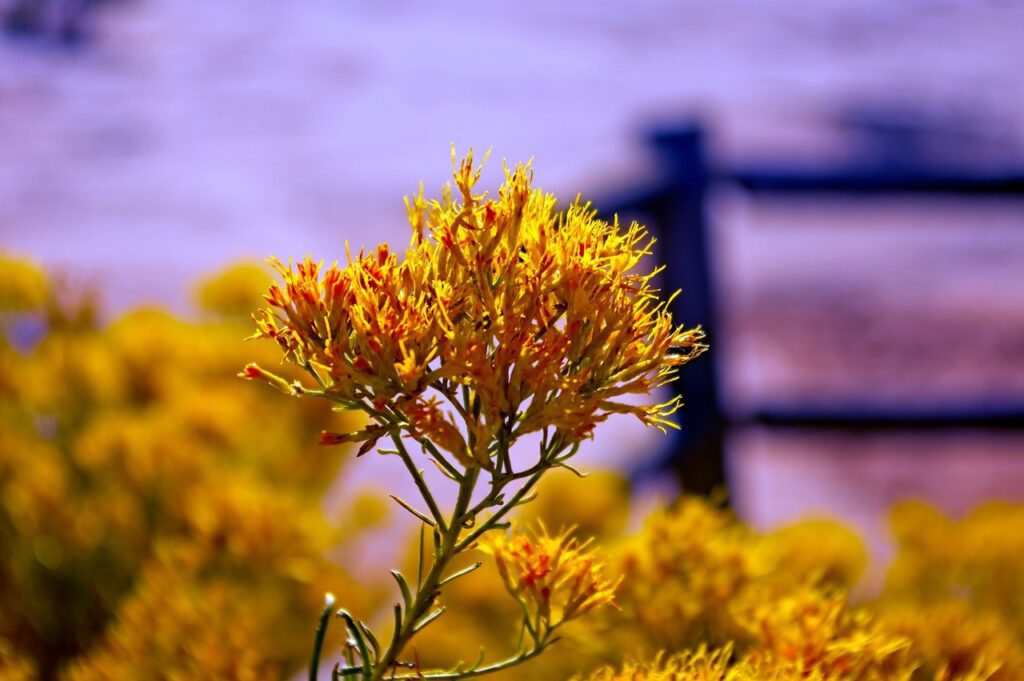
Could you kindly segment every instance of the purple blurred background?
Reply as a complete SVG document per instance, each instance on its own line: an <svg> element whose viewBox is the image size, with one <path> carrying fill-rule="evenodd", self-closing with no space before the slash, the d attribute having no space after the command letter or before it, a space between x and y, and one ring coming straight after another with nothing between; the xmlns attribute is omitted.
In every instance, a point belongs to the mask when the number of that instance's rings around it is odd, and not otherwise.
<svg viewBox="0 0 1024 681"><path fill-rule="evenodd" d="M920 152L922 161L973 172L1024 167L1024 4L1007 0L785 2L766 0L517 3L485 9L464 3L111 0L0 0L8 29L0 46L0 245L101 287L109 314L149 301L188 311L189 286L197 276L237 259L311 254L329 260L342 257L346 238L355 246L407 240L401 198L423 180L429 195L446 179L450 143L514 161L534 157L538 184L566 199L580 192L596 200L654 180L658 172L643 134L650 126L700 119L708 134L708 153L716 164L820 164L869 156L881 167ZM765 197L725 187L709 196L714 274L721 298L718 352L726 356L723 397L735 412L768 400L869 399L883 405L968 400L1024 402L1024 200L1022 196ZM729 431L731 487L740 513L763 527L812 512L839 515L869 534L884 552L884 509L899 497L925 495L956 511L990 497L1024 498L1024 430L837 434L749 425ZM625 422L604 428L593 450L602 461L623 463L658 447L658 438ZM496 182L501 164L492 160L485 179Z"/></svg>

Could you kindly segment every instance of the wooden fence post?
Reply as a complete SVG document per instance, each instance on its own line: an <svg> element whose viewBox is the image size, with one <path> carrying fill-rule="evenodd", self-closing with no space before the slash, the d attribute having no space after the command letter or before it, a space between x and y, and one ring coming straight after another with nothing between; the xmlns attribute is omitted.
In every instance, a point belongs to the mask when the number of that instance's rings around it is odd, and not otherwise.
<svg viewBox="0 0 1024 681"><path fill-rule="evenodd" d="M726 421L721 404L718 378L721 374L722 353L716 349L717 303L705 203L711 175L704 154L704 133L697 125L655 132L652 141L668 172L668 186L654 207L662 260L667 264L665 287L667 293L681 288L682 294L673 301L673 315L677 322L689 325L700 324L706 331L711 350L685 367L674 384L684 397L685 407L678 413L682 428L675 438L675 446L670 466L678 475L682 486L686 491L704 494L723 490L727 481L723 447Z"/></svg>

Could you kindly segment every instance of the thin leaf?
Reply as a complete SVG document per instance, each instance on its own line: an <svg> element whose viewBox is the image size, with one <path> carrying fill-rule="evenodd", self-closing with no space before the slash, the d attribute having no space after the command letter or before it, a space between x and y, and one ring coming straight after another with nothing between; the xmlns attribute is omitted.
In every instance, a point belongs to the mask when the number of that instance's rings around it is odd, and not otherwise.
<svg viewBox="0 0 1024 681"><path fill-rule="evenodd" d="M478 659L474 664L467 668L464 661L460 660L456 665L449 669L447 673L452 674L459 674L475 670L482 664L485 658L485 650L482 646L479 651Z"/></svg>
<svg viewBox="0 0 1024 681"><path fill-rule="evenodd" d="M538 494L535 492L527 495L522 498L515 503L515 506L519 506L524 505L532 501L537 498Z"/></svg>
<svg viewBox="0 0 1024 681"><path fill-rule="evenodd" d="M413 629L413 633L419 632L443 614L445 610L445 607L440 607L427 615L422 619L419 622Z"/></svg>
<svg viewBox="0 0 1024 681"><path fill-rule="evenodd" d="M381 438L379 436L373 439L368 440L361 445L358 450L356 454L357 457L360 457L372 450L373 448Z"/></svg>
<svg viewBox="0 0 1024 681"><path fill-rule="evenodd" d="M583 473L566 463L562 462L559 462L555 465L558 467L564 468L570 471L580 478L585 478L589 476L589 473Z"/></svg>
<svg viewBox="0 0 1024 681"><path fill-rule="evenodd" d="M359 621L358 623L371 647L374 653L374 662L380 659L381 651L379 643L376 637L370 628L365 622Z"/></svg>
<svg viewBox="0 0 1024 681"><path fill-rule="evenodd" d="M397 583L400 589L406 610L411 609L413 601L412 594L407 582L399 570L391 570L391 574Z"/></svg>
<svg viewBox="0 0 1024 681"><path fill-rule="evenodd" d="M422 521L422 522L431 527L436 527L434 521L424 514L417 510L407 502L397 496L392 494L390 497L406 510Z"/></svg>
<svg viewBox="0 0 1024 681"><path fill-rule="evenodd" d="M325 605L320 617L316 633L310 668L310 681L316 681L318 673L319 663L324 640L335 601L333 594L327 593L325 596Z"/></svg>
<svg viewBox="0 0 1024 681"><path fill-rule="evenodd" d="M438 583L438 588L442 587L456 580L457 579L470 573L482 566L483 562L476 562L468 567L458 571L449 576Z"/></svg>
<svg viewBox="0 0 1024 681"><path fill-rule="evenodd" d="M557 457L552 462L556 464L563 463L571 458L577 454L581 445L577 442L572 445L565 454Z"/></svg>
<svg viewBox="0 0 1024 681"><path fill-rule="evenodd" d="M421 525L419 536L418 558L417 571L417 593L420 589L422 584L424 559L424 529Z"/></svg>
<svg viewBox="0 0 1024 681"><path fill-rule="evenodd" d="M345 610L339 610L338 615L344 619L351 634L357 646L362 663L361 668L366 676L372 675L372 662L366 642L362 632L352 615Z"/></svg>
<svg viewBox="0 0 1024 681"><path fill-rule="evenodd" d="M400 632L401 631L402 611L400 604L396 603L394 605L394 629L390 646L393 651L397 644Z"/></svg>
<svg viewBox="0 0 1024 681"><path fill-rule="evenodd" d="M458 478L445 467L435 458L431 457L429 461L434 464L437 469L447 478L455 482L459 482Z"/></svg>

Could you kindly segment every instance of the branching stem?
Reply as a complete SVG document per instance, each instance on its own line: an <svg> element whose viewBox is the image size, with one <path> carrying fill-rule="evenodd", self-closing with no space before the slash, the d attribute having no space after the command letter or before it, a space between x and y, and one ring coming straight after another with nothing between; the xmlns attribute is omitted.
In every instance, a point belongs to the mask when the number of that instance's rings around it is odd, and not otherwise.
<svg viewBox="0 0 1024 681"><path fill-rule="evenodd" d="M479 469L474 469L467 472L459 486L459 494L449 522L441 533L441 542L435 553L432 565L420 584L412 604L403 614L400 628L383 654L371 677L371 681L381 681L387 672L394 667L404 647L414 633L415 627L427 613L438 594L438 586L445 570L458 552L458 537L461 526L460 522L468 507L479 476Z"/></svg>
<svg viewBox="0 0 1024 681"><path fill-rule="evenodd" d="M447 523L433 495L406 448L398 431L392 429L391 438L400 457L411 475L416 486L428 507L439 529L443 533L447 532Z"/></svg>

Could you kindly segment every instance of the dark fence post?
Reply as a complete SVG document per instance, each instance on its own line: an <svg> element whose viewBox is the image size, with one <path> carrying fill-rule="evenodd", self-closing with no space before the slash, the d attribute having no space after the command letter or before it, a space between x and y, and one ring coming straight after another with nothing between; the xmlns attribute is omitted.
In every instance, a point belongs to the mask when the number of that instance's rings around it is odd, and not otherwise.
<svg viewBox="0 0 1024 681"><path fill-rule="evenodd" d="M678 323L704 326L712 351L684 368L674 385L687 401L678 417L683 429L670 443L671 450L631 471L636 480L670 469L677 474L685 490L705 494L724 488L727 481L724 445L727 425L748 424L855 431L910 430L956 428L1024 430L1024 406L1019 399L1007 401L997 398L947 407L909 406L898 410L860 402L821 405L817 400L794 405L766 404L745 415L729 415L721 399L719 377L724 376L717 313L722 308L715 282L710 233L705 211L709 187L718 182L738 186L753 194L785 195L796 199L824 194L855 196L903 194L1024 197L1024 168L1017 166L975 170L938 166L913 159L898 165L844 163L805 167L786 165L711 167L704 154L704 136L699 125L691 123L655 132L649 137L662 163L662 178L647 187L635 187L602 203L605 217L620 214L646 217L659 239L660 260L668 266L662 286L670 292L679 289L684 293L673 302L672 311Z"/></svg>
<svg viewBox="0 0 1024 681"><path fill-rule="evenodd" d="M721 373L721 354L715 347L717 326L715 289L711 269L712 258L705 204L710 175L704 154L704 135L698 126L655 132L652 141L668 172L668 189L654 205L662 260L667 264L664 287L668 293L681 288L682 294L673 301L673 315L677 322L689 325L700 324L706 331L712 350L685 367L674 384L684 397L686 407L679 413L682 429L677 435L671 464L685 490L702 494L724 490L726 483L724 453L725 420L720 399L718 377Z"/></svg>

